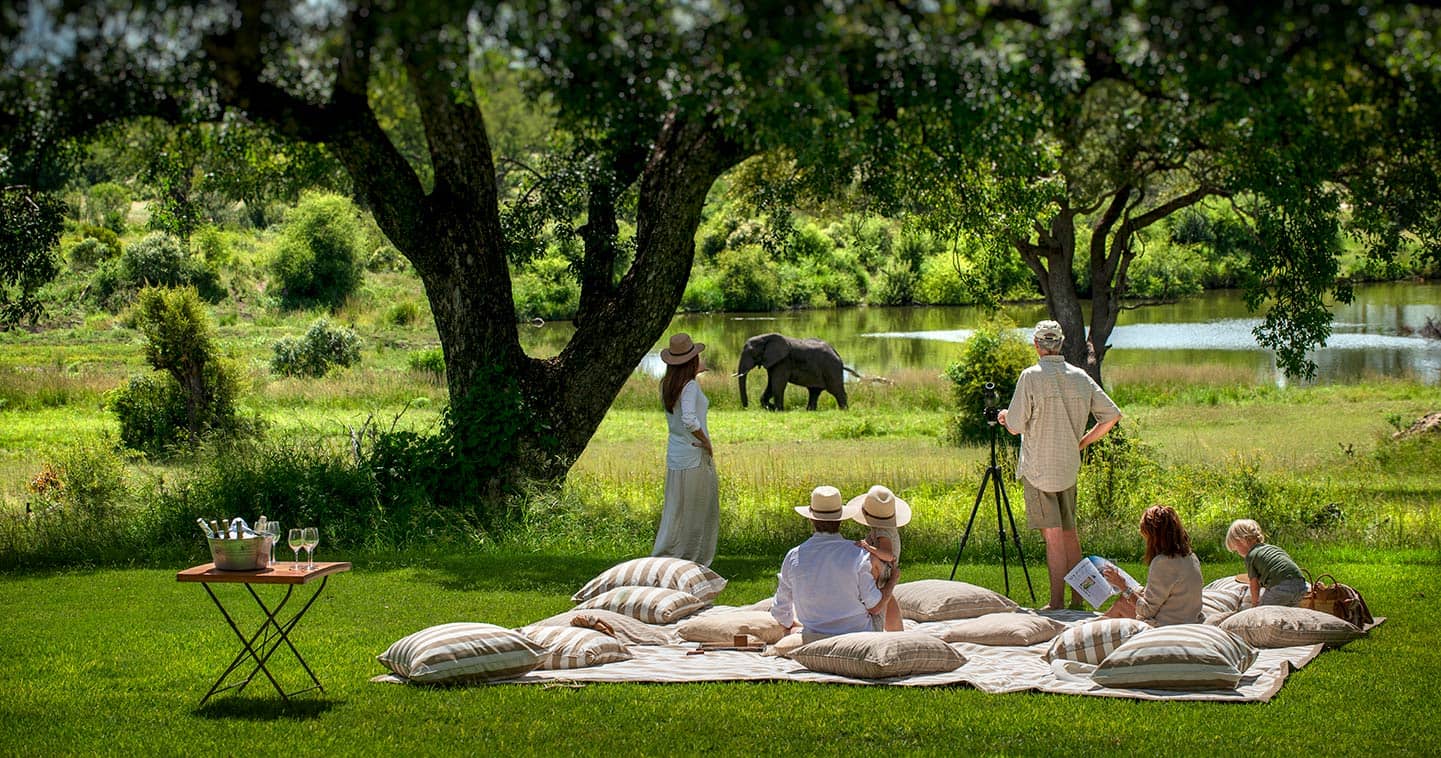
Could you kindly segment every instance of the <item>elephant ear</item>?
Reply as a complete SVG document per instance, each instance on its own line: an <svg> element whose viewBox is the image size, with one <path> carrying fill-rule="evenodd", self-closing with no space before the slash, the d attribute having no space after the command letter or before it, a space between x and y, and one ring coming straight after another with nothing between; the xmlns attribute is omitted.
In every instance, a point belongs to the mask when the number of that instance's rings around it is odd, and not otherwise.
<svg viewBox="0 0 1441 758"><path fill-rule="evenodd" d="M789 356L790 347L786 338L778 334L772 336L767 342L763 354L763 364L768 369L772 367Z"/></svg>

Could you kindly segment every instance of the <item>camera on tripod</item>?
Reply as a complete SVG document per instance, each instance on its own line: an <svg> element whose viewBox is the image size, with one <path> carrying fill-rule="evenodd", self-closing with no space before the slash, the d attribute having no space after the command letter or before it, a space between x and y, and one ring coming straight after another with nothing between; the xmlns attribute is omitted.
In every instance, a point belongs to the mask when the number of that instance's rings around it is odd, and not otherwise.
<svg viewBox="0 0 1441 758"><path fill-rule="evenodd" d="M995 382L985 382L983 389L983 398L984 402L983 413L984 418L987 423L992 426L998 424L999 404L999 394Z"/></svg>

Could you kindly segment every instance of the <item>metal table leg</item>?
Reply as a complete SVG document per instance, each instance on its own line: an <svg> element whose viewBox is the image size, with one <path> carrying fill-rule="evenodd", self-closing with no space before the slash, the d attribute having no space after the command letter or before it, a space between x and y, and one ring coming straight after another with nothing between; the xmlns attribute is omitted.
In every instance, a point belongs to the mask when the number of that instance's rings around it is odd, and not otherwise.
<svg viewBox="0 0 1441 758"><path fill-rule="evenodd" d="M249 583L245 587L264 615L264 620L256 631L247 638L207 583L202 585L242 645L241 649L200 702L201 707L214 695L230 689L241 691L251 682L257 672L263 673L283 700L289 701L290 696L317 689L323 692L323 686L289 638L290 634L326 587L328 577L322 577L322 581L302 608L283 623L276 621L293 594L293 585L287 587L285 595L274 609L269 608ZM287 693L271 673L267 665L272 656L282 643L287 646L314 683L314 686ZM221 686L248 657L256 664L240 682L226 686Z"/></svg>

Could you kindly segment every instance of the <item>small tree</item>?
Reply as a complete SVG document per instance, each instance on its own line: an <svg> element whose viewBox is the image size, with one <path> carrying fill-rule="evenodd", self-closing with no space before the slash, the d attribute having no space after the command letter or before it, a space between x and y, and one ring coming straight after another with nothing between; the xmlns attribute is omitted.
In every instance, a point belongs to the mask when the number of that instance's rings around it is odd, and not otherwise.
<svg viewBox="0 0 1441 758"><path fill-rule="evenodd" d="M0 329L8 328L21 321L38 317L43 306L35 296L40 287L51 280L59 272L54 253L63 225L63 204L54 193L38 192L26 187L2 187L0 191Z"/></svg>
<svg viewBox="0 0 1441 758"><path fill-rule="evenodd" d="M1004 408L1012 397L1019 374L1034 362L1036 355L1032 347L1007 324L993 323L981 326L962 346L962 358L947 369L945 375L954 385L954 396L957 404L950 431L953 442L960 443L986 440L988 432L988 425L982 412L986 404L985 383L994 383L999 407Z"/></svg>
<svg viewBox="0 0 1441 758"><path fill-rule="evenodd" d="M321 304L336 308L359 286L362 274L359 259L359 249L362 237L357 208L348 198L336 194L312 193L304 196L296 207L287 214L271 269L283 287L286 304L292 307Z"/></svg>

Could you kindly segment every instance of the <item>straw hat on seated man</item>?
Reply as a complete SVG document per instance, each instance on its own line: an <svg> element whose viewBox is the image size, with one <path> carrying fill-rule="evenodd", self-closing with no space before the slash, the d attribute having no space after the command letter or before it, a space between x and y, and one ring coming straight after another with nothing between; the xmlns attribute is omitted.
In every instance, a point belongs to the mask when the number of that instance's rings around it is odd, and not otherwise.
<svg viewBox="0 0 1441 758"><path fill-rule="evenodd" d="M882 611L894 582L879 589L871 571L871 561L867 552L840 534L840 524L851 518L860 507L847 505L835 487L823 485L812 490L810 505L794 509L811 522L813 533L809 539L789 551L782 564L771 614L780 625L791 631L803 625L805 641L852 632L878 631L871 616Z"/></svg>

